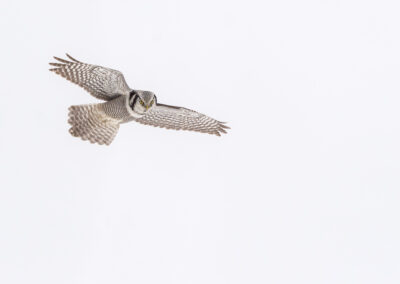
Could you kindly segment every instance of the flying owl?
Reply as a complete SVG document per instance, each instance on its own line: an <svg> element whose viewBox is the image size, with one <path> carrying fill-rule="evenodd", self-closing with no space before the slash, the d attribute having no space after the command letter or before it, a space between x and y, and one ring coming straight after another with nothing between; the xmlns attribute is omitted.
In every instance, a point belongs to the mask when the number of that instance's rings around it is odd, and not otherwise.
<svg viewBox="0 0 400 284"><path fill-rule="evenodd" d="M71 127L68 131L74 136L94 143L110 145L117 133L120 124L132 121L163 128L179 130L187 130L213 134L219 136L229 128L224 123L190 109L158 103L155 94L149 91L133 90L127 84L122 73L116 70L81 62L66 54L70 61L56 57L53 57L60 62L48 64L56 67L50 70L83 88L96 98L107 102L94 104L74 105L69 108L69 123Z"/></svg>

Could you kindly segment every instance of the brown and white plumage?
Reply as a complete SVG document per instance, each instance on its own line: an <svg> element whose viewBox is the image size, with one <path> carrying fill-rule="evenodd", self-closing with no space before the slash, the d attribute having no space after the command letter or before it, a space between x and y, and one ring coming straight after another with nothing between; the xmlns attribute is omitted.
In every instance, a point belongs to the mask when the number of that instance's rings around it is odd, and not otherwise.
<svg viewBox="0 0 400 284"><path fill-rule="evenodd" d="M66 56L72 61L65 60L57 57L53 57L61 63L48 63L56 68L49 69L83 88L95 97L99 99L107 101L121 95L127 95L131 90L128 86L121 72L111 69L95 65L83 63L66 54Z"/></svg>
<svg viewBox="0 0 400 284"><path fill-rule="evenodd" d="M222 122L216 120L205 115L189 109L161 104L158 104L147 113L147 114L140 118L136 118L135 121L144 124L163 128L179 130L188 130L212 134L220 136L220 133L226 133L227 126Z"/></svg>
<svg viewBox="0 0 400 284"><path fill-rule="evenodd" d="M120 124L134 120L143 124L170 129L195 131L212 134L220 136L221 133L226 133L227 126L224 123L192 110L181 107L171 106L157 103L157 99L153 92L130 89L125 80L121 72L111 69L95 65L87 64L79 61L66 54L70 61L56 57L53 57L61 63L51 63L49 64L56 67L49 70L82 87L95 97L105 101L104 103L72 106L69 109L69 119L68 121L71 125L70 132L73 136L80 137L84 140L88 140L93 143L104 144L108 145L112 142L118 131Z"/></svg>
<svg viewBox="0 0 400 284"><path fill-rule="evenodd" d="M120 96L116 98L104 103L71 106L69 109L69 118L68 122L72 126L69 131L74 137L80 137L84 140L88 140L93 143L104 144L108 145L112 142L118 131L120 123L130 116L125 105L126 96Z"/></svg>

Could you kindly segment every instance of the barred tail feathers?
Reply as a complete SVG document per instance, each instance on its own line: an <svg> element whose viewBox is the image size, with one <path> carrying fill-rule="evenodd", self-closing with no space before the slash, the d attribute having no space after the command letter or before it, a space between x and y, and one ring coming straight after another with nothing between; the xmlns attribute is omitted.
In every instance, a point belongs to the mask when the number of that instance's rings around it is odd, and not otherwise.
<svg viewBox="0 0 400 284"><path fill-rule="evenodd" d="M69 107L69 118L68 123L72 126L69 130L70 134L75 137L79 137L83 140L88 140L92 143L97 143L101 145L105 144L108 145L112 142L118 131L120 122L106 115L102 109L100 104L88 104L86 105L77 105Z"/></svg>

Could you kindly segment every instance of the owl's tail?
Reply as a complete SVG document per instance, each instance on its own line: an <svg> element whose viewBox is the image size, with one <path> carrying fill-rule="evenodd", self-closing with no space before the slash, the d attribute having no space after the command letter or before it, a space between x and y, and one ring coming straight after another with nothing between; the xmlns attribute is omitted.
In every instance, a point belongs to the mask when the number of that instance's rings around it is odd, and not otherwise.
<svg viewBox="0 0 400 284"><path fill-rule="evenodd" d="M83 105L71 106L69 109L69 118L68 123L72 126L69 130L72 136L79 137L83 140L88 140L92 143L104 144L108 145L112 142L118 131L119 127L119 122L111 118L105 114L101 107L101 104L89 104L87 105Z"/></svg>

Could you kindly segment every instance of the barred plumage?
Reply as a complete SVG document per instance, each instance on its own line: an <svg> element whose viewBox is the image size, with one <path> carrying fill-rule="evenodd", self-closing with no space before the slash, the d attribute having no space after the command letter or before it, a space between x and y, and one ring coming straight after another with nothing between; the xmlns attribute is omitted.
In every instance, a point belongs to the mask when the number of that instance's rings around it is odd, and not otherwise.
<svg viewBox="0 0 400 284"><path fill-rule="evenodd" d="M65 60L57 57L53 57L61 63L50 63L50 65L58 67L50 69L50 70L72 82L82 87L96 98L108 101L122 94L128 95L131 90L128 86L121 72L111 69L95 65L83 63L66 54L71 61Z"/></svg>
<svg viewBox="0 0 400 284"><path fill-rule="evenodd" d="M113 140L118 131L119 127L119 121L115 119L110 118L102 109L100 104L91 104L87 105L70 106L69 110L69 119L68 121L72 126L69 131L72 135L76 137L80 137L84 140L88 140L92 143L104 144L109 145Z"/></svg>
<svg viewBox="0 0 400 284"><path fill-rule="evenodd" d="M181 107L171 106L157 103L156 97L152 92L130 89L126 83L122 73L118 71L100 66L83 63L66 54L70 61L55 57L54 58L62 63L49 63L57 68L49 69L76 84L82 87L97 98L107 101L103 103L72 106L69 109L69 119L68 121L71 125L70 132L73 136L80 137L84 140L88 140L93 143L110 145L118 131L120 124L134 120L143 124L170 129L195 131L217 135L219 136L226 131L229 127L224 123L192 110Z"/></svg>
<svg viewBox="0 0 400 284"><path fill-rule="evenodd" d="M218 121L205 115L192 110L180 107L171 106L160 104L158 104L153 108L144 116L134 120L140 123L157 127L179 130L188 130L212 134L219 136L226 131L229 127L223 122Z"/></svg>

